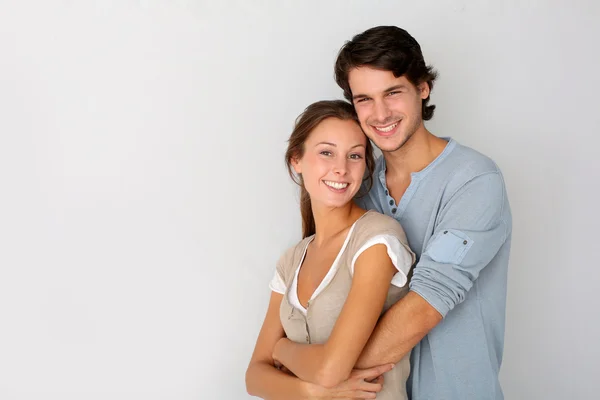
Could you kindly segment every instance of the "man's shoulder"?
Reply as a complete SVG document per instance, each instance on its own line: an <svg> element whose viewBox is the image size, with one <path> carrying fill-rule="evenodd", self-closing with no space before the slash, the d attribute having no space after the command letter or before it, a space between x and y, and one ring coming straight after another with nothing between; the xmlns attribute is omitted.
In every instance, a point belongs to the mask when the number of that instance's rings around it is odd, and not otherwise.
<svg viewBox="0 0 600 400"><path fill-rule="evenodd" d="M449 155L447 159L451 165L452 173L453 176L458 175L458 176L468 180L480 175L488 173L495 173L502 174L496 162L488 156L468 146L455 142L455 147Z"/></svg>
<svg viewBox="0 0 600 400"><path fill-rule="evenodd" d="M488 175L497 175L503 180L501 170L492 158L472 148L459 143L453 140L453 148L445 158L438 166L438 173L444 176L444 180L449 188L458 188L481 176Z"/></svg>
<svg viewBox="0 0 600 400"><path fill-rule="evenodd" d="M443 176L443 184L444 188L443 193L442 202L449 199L460 190L468 185L485 179L492 186L494 190L490 190L490 197L499 191L504 193L505 189L504 179L501 171L497 164L488 156L470 147L455 142L454 147L439 167L440 172Z"/></svg>

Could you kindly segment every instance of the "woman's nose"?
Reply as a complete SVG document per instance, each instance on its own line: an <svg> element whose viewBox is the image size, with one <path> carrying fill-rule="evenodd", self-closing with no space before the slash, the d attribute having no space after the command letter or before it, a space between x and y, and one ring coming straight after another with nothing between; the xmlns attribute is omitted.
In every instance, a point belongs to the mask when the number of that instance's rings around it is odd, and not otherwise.
<svg viewBox="0 0 600 400"><path fill-rule="evenodd" d="M334 166L334 170L333 168L334 173L339 174L337 175L342 175L346 174L347 170L347 162L345 158L344 159L336 161L336 163Z"/></svg>

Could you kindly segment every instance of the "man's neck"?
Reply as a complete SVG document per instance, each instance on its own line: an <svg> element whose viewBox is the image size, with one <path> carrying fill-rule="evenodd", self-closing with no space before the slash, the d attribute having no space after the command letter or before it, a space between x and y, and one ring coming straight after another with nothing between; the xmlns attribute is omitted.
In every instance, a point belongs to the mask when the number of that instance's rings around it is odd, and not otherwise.
<svg viewBox="0 0 600 400"><path fill-rule="evenodd" d="M411 173L418 172L424 169L442 153L448 142L432 134L422 125L409 139L401 148L393 152L382 152L386 163L386 180L395 180L398 178L408 177Z"/></svg>

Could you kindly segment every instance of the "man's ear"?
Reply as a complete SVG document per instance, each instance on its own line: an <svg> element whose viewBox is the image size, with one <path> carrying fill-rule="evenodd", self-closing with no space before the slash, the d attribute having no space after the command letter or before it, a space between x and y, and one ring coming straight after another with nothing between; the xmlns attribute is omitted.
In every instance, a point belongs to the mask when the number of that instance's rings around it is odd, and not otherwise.
<svg viewBox="0 0 600 400"><path fill-rule="evenodd" d="M420 93L420 97L423 99L427 99L429 97L430 93L430 88L428 83L427 82L423 82L417 86Z"/></svg>

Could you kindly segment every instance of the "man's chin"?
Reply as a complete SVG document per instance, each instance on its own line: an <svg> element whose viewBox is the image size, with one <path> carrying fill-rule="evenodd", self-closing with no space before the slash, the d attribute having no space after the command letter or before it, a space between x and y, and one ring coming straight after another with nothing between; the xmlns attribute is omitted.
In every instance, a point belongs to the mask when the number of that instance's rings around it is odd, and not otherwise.
<svg viewBox="0 0 600 400"><path fill-rule="evenodd" d="M390 143L386 143L381 145L381 146L376 143L375 144L379 149L380 151L388 153L394 152L400 149L407 142L405 141L401 141L403 142Z"/></svg>
<svg viewBox="0 0 600 400"><path fill-rule="evenodd" d="M378 143L374 141L374 143L382 152L391 153L401 149L408 142L412 135L401 139L396 137L395 140L383 141L383 143Z"/></svg>

